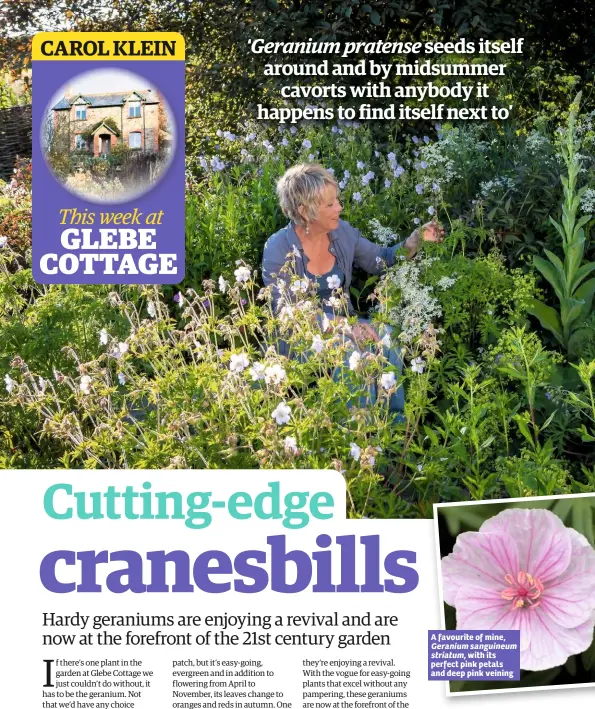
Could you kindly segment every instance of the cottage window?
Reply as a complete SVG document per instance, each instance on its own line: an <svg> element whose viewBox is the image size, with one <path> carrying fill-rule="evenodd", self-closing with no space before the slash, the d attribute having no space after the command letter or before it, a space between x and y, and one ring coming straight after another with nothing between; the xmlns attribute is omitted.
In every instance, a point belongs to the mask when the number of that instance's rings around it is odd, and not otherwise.
<svg viewBox="0 0 595 709"><path fill-rule="evenodd" d="M131 118L136 117L140 117L141 113L140 112L141 109L140 102L136 101L134 102L130 102L129 105L129 117Z"/></svg>
<svg viewBox="0 0 595 709"><path fill-rule="evenodd" d="M141 132L131 132L129 135L129 148L133 149L137 148L141 148Z"/></svg>
<svg viewBox="0 0 595 709"><path fill-rule="evenodd" d="M77 106L75 112L75 116L76 120L86 120L86 106Z"/></svg>
<svg viewBox="0 0 595 709"><path fill-rule="evenodd" d="M82 135L78 134L75 137L75 148L78 150L83 150L87 148L87 143L85 139Z"/></svg>

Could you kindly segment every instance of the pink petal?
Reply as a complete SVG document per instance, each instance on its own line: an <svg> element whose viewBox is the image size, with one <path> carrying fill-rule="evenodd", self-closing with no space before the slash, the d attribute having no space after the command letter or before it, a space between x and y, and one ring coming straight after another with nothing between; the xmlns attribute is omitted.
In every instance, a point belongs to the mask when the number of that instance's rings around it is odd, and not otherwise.
<svg viewBox="0 0 595 709"><path fill-rule="evenodd" d="M460 588L456 599L457 617L457 630L521 630L522 617L527 614L511 607L511 601L502 599L498 591L473 587ZM521 632L521 650L528 646L529 642L528 635Z"/></svg>
<svg viewBox="0 0 595 709"><path fill-rule="evenodd" d="M536 671L548 669L564 664L569 656L583 652L589 648L593 640L593 631L595 623L595 612L592 612L588 620L584 623L571 629L564 628L552 622L548 615L539 607L522 613L528 619L530 640L529 647L521 651L520 665L521 669Z"/></svg>
<svg viewBox="0 0 595 709"><path fill-rule="evenodd" d="M565 628L573 628L586 622L595 606L595 553L584 536L572 529L568 528L572 546L572 557L569 565L562 575L548 583L541 599L541 605L551 620Z"/></svg>
<svg viewBox="0 0 595 709"><path fill-rule="evenodd" d="M506 533L511 534L517 545L521 569L537 577L547 586L547 582L561 575L568 567L571 557L571 535L558 516L548 510L538 509L508 509L489 519L481 527L479 532Z"/></svg>
<svg viewBox="0 0 595 709"><path fill-rule="evenodd" d="M445 602L458 608L457 595L461 588L473 587L501 592L506 586L505 575L510 574L516 577L519 567L517 548L514 539L508 534L485 534L481 532L466 532L458 536L452 553L442 559L443 589Z"/></svg>

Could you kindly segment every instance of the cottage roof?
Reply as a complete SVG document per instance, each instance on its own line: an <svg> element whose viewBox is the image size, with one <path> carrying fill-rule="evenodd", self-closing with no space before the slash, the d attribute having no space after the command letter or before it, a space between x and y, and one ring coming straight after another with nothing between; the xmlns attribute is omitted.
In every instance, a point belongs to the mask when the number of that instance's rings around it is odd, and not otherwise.
<svg viewBox="0 0 595 709"><path fill-rule="evenodd" d="M62 110L69 109L79 97L84 98L90 107L95 108L114 106L122 106L129 98L134 98L134 94L138 95L146 104L159 104L159 99L157 94L149 91L125 91L127 92L92 94L80 94L69 97L63 97L53 108L53 110Z"/></svg>

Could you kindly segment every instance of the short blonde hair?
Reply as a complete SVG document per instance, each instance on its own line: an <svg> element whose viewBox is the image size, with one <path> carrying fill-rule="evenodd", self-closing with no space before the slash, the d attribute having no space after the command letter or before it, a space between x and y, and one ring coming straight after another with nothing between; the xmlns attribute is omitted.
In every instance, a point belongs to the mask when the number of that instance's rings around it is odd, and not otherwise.
<svg viewBox="0 0 595 709"><path fill-rule="evenodd" d="M277 184L277 193L282 212L298 226L304 226L310 221L316 219L321 199L321 193L327 186L331 185L338 189L337 182L331 172L319 164L315 163L303 163L289 168L279 180ZM304 208L305 218L299 212L300 207Z"/></svg>

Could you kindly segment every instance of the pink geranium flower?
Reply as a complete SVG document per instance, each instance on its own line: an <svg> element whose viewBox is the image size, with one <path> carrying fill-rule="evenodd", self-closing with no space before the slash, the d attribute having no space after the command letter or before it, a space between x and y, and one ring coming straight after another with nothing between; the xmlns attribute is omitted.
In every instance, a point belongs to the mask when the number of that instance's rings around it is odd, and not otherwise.
<svg viewBox="0 0 595 709"><path fill-rule="evenodd" d="M585 651L592 644L595 619L595 552L585 537L571 528L567 528L557 516L548 510L536 509L508 509L485 521L478 532L467 532L459 535L452 553L442 559L444 601L457 609L457 630L520 630L520 668L527 670L543 670L563 664L569 656Z"/></svg>

